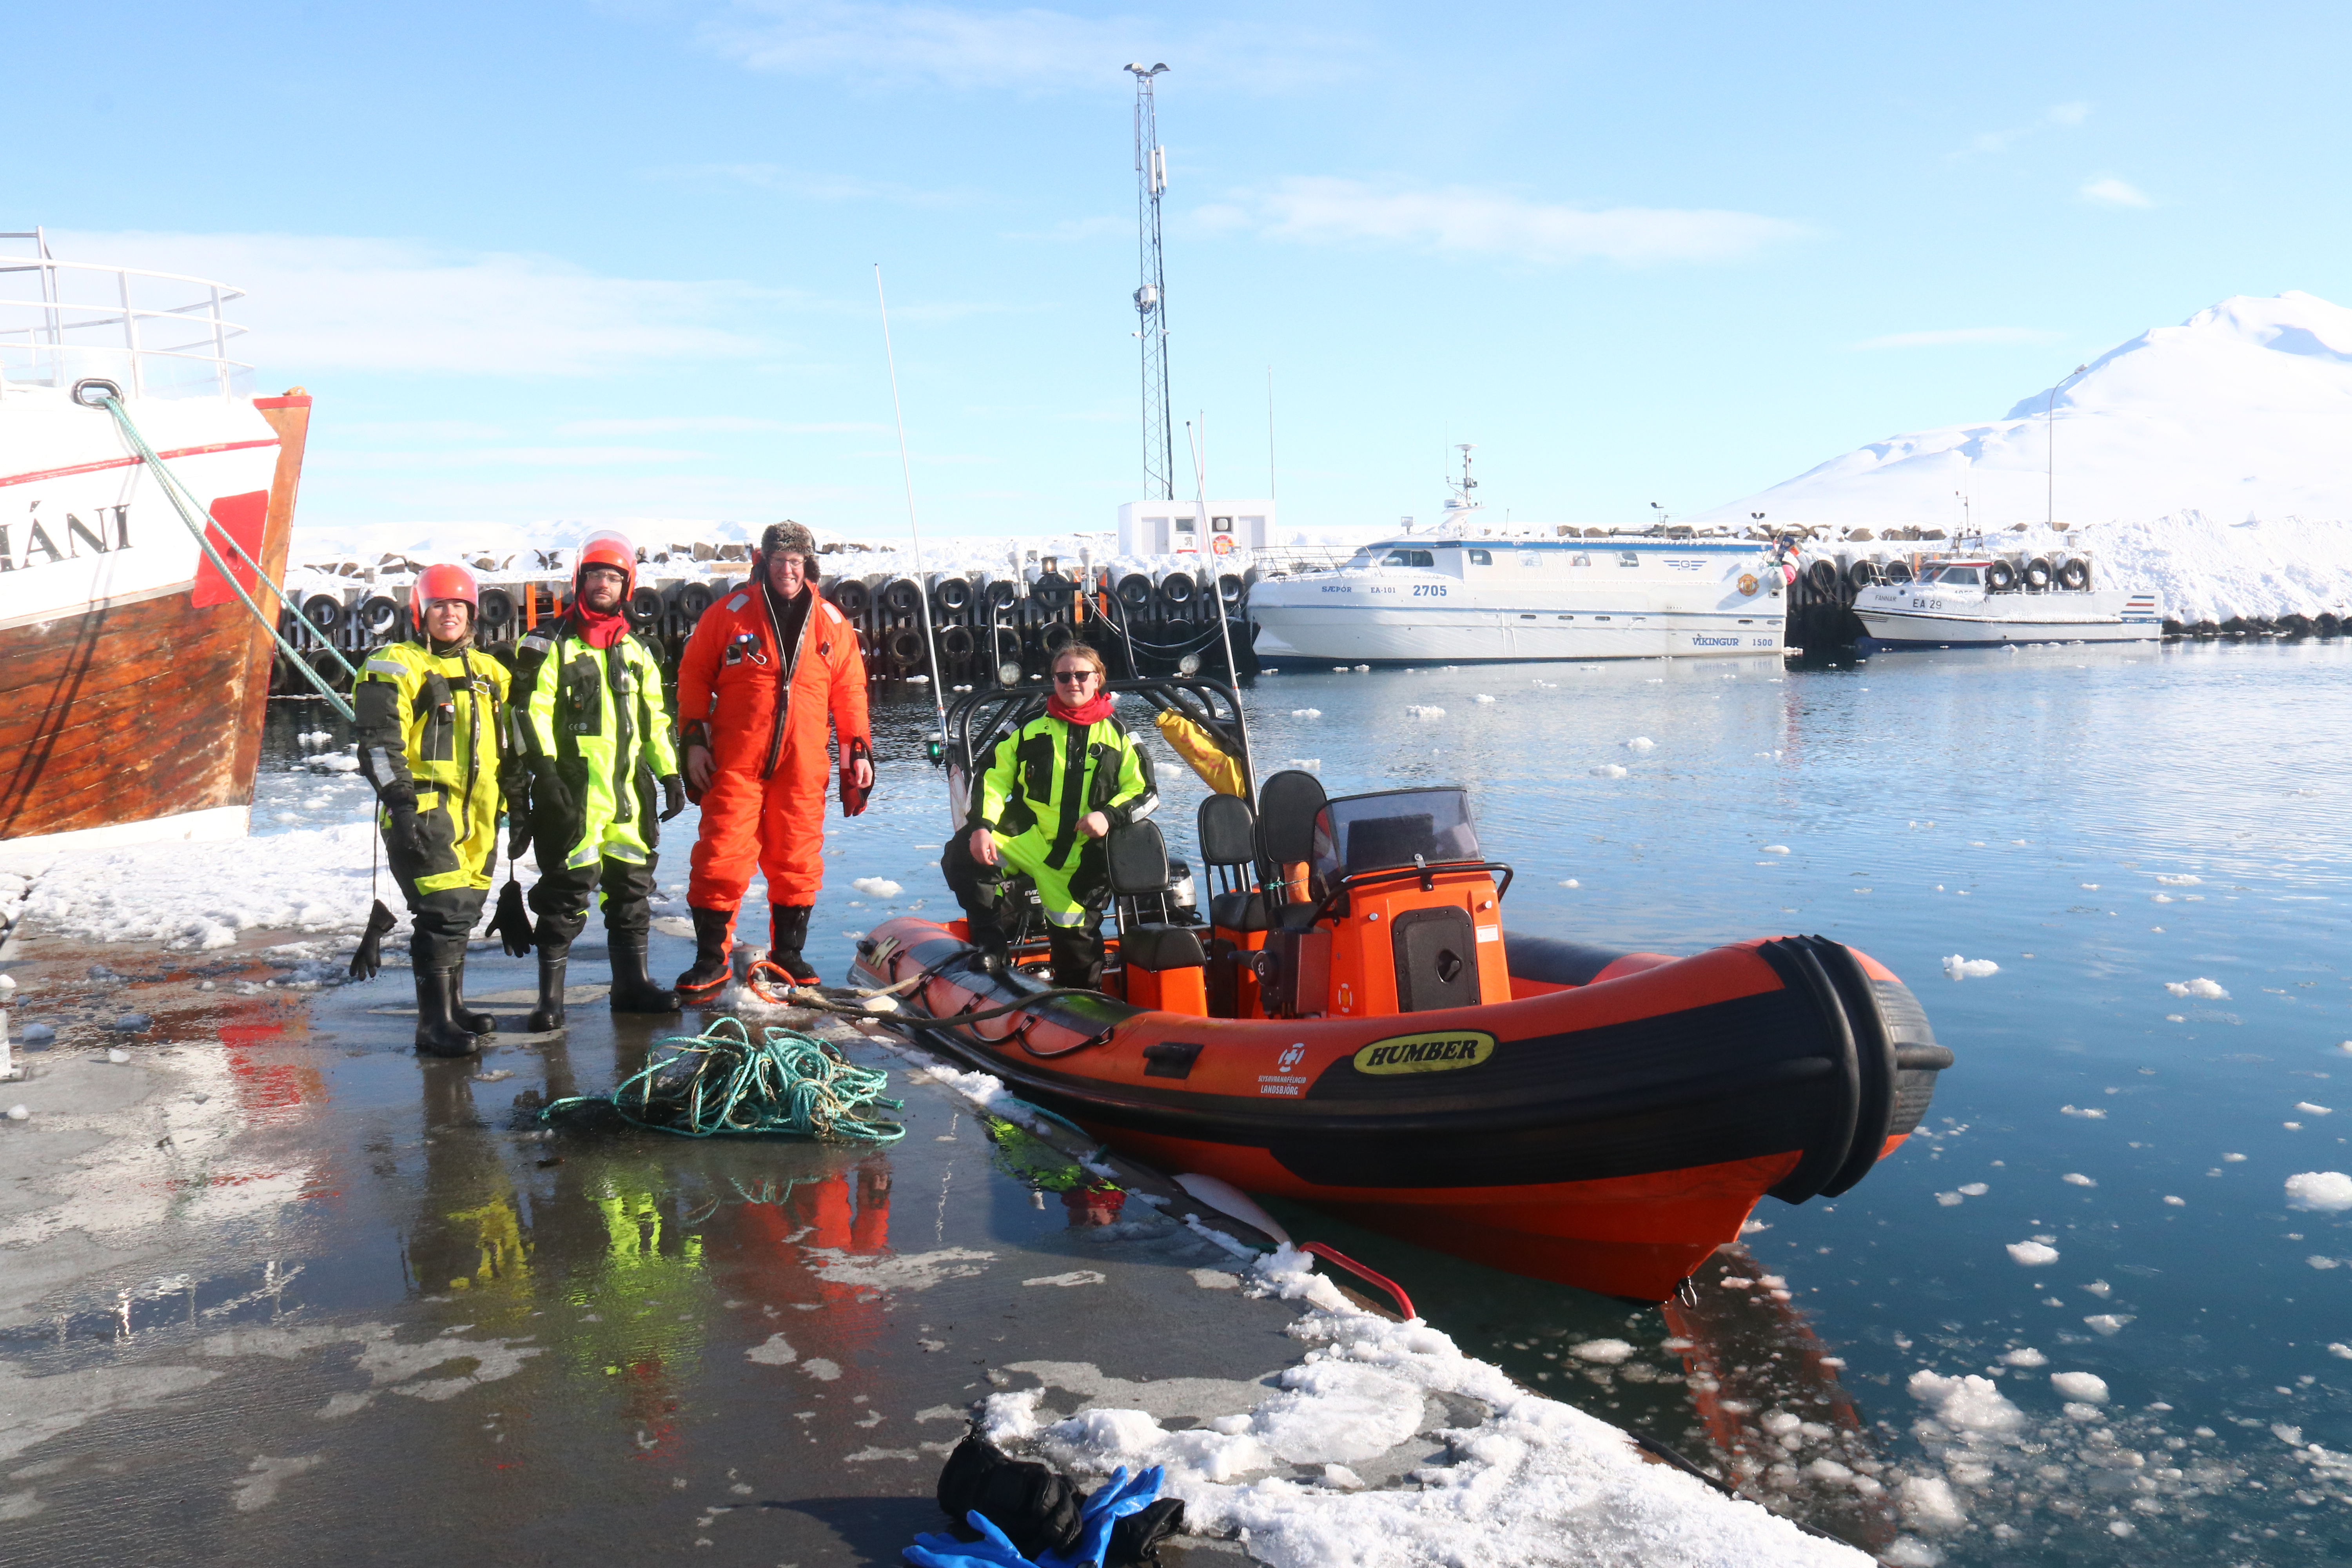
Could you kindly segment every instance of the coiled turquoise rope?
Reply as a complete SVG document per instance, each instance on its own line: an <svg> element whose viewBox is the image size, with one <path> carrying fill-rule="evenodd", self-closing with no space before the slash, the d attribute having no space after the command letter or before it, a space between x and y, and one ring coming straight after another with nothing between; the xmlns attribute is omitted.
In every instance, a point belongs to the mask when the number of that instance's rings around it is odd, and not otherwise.
<svg viewBox="0 0 2352 1568"><path fill-rule="evenodd" d="M782 1135L874 1143L892 1143L905 1136L905 1126L876 1117L873 1109L903 1110L904 1101L882 1097L888 1073L853 1065L827 1042L791 1030L768 1026L756 1044L742 1021L725 1016L698 1037L673 1037L659 1043L676 1049L625 1080L607 1097L574 1097L552 1102L539 1112L542 1123L572 1107L605 1103L633 1125L682 1136Z"/></svg>

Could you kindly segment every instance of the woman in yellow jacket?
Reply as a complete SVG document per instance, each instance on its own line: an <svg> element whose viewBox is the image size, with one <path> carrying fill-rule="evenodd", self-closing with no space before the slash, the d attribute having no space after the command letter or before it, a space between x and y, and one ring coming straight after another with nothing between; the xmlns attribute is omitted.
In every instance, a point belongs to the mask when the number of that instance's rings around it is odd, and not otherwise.
<svg viewBox="0 0 2352 1568"><path fill-rule="evenodd" d="M496 1021L464 1005L463 978L467 944L490 886L500 813L499 738L509 686L506 668L471 647L479 592L471 574L457 564L435 564L420 574L410 602L413 637L373 651L360 672L354 693L362 772L377 791L387 863L413 916L412 953L418 1006L415 1049L437 1056L468 1056Z"/></svg>

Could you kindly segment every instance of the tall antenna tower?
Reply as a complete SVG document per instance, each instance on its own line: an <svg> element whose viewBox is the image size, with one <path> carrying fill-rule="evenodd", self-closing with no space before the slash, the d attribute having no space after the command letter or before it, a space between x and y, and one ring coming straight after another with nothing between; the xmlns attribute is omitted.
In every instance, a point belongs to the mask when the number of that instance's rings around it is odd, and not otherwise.
<svg viewBox="0 0 2352 1568"><path fill-rule="evenodd" d="M1140 342L1144 466L1147 499L1173 500L1172 432L1167 358L1160 210L1160 198L1166 187L1166 156L1157 139L1153 80L1169 68L1164 63L1149 66L1131 62L1126 68L1136 76L1137 98L1134 114L1135 166L1139 176L1139 240L1140 283L1133 297L1139 318L1137 335Z"/></svg>

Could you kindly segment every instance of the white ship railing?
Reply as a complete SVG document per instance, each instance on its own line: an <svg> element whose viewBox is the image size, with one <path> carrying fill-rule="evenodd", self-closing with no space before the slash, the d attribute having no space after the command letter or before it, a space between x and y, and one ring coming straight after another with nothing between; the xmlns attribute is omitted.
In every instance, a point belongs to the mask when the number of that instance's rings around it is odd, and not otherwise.
<svg viewBox="0 0 2352 1568"><path fill-rule="evenodd" d="M32 240L35 255L0 255L0 399L23 387L65 388L92 376L114 381L132 398L250 395L252 365L228 357L228 343L249 330L224 316L223 306L244 296L242 290L208 279L150 270L59 261L50 255L44 230L0 234L0 242Z"/></svg>

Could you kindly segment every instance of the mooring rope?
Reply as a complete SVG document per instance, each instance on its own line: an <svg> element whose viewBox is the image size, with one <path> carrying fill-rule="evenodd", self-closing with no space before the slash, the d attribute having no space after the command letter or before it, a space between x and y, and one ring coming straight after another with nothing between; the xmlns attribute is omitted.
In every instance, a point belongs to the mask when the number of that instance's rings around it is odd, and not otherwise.
<svg viewBox="0 0 2352 1568"><path fill-rule="evenodd" d="M766 1026L756 1043L742 1021L725 1016L697 1037L673 1037L658 1044L673 1048L615 1088L609 1097L573 1097L551 1102L539 1112L542 1123L572 1108L606 1104L633 1125L688 1137L776 1134L874 1143L895 1142L905 1135L905 1126L875 1116L875 1109L903 1110L904 1101L882 1097L888 1073L855 1065L826 1041L788 1029Z"/></svg>
<svg viewBox="0 0 2352 1568"><path fill-rule="evenodd" d="M135 453L157 479L158 485L194 537L205 558L299 672L315 687L346 721L356 722L354 710L308 663L259 608L207 537L207 525L219 526L148 444L117 397L109 395L100 399ZM223 526L220 536L254 572L257 580L272 591L282 605L288 599L284 590ZM358 672L343 655L321 638L325 649L354 681Z"/></svg>

